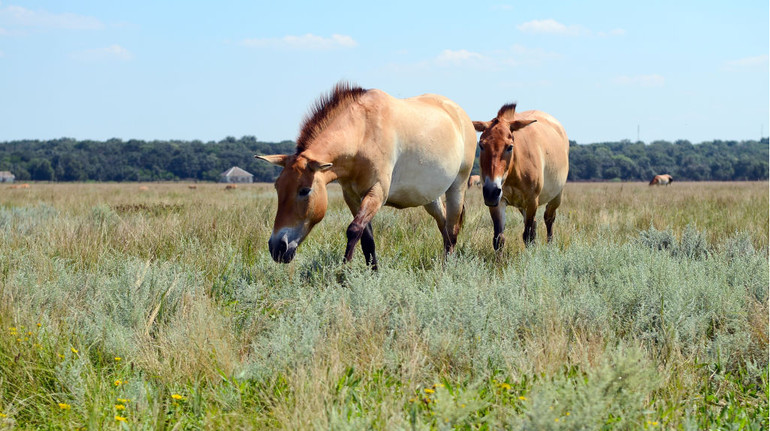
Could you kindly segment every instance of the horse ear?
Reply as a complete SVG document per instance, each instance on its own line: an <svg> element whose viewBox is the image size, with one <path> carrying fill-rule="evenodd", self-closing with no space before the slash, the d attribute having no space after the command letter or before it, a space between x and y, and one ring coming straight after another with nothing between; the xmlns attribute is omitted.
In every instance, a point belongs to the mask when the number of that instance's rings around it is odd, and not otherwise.
<svg viewBox="0 0 770 431"><path fill-rule="evenodd" d="M483 122L481 121L474 121L472 122L474 127L477 132L483 132L488 128L490 127L491 123L490 121Z"/></svg>
<svg viewBox="0 0 770 431"><path fill-rule="evenodd" d="M510 128L511 132L516 131L529 125L533 123L537 122L537 120L516 120L512 122L511 121Z"/></svg>
<svg viewBox="0 0 770 431"><path fill-rule="evenodd" d="M255 158L263 160L278 166L285 167L287 161L289 157L288 155L255 155Z"/></svg>
<svg viewBox="0 0 770 431"><path fill-rule="evenodd" d="M331 163L324 163L313 160L311 160L308 164L308 166L312 171L317 172L323 172L328 170L332 168L333 164Z"/></svg>

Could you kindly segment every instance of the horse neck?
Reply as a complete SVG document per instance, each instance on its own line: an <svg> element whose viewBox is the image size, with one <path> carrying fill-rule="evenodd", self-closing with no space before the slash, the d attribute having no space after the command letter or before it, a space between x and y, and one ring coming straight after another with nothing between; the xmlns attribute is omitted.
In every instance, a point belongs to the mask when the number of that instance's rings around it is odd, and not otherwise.
<svg viewBox="0 0 770 431"><path fill-rule="evenodd" d="M305 151L314 159L326 163L333 163L333 168L326 172L324 177L327 184L332 181L340 179L344 180L349 177L355 175L355 161L358 154L360 138L354 134L344 130L335 133L331 129L313 142Z"/></svg>

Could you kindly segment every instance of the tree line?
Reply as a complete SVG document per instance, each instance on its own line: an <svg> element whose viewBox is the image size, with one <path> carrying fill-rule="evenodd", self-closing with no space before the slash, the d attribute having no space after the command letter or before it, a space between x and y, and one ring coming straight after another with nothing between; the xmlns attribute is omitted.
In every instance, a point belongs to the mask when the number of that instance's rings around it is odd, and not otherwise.
<svg viewBox="0 0 770 431"><path fill-rule="evenodd" d="M253 158L254 154L294 153L295 143L289 140L276 143L258 141L254 136L229 137L219 141L154 141L110 139L106 141L78 140L67 138L48 140L20 140L0 143L0 171L11 171L18 181L167 181L181 180L218 181L222 173L235 165L253 174L255 181L272 182L280 172L280 168ZM570 181L648 181L656 174L669 173L678 181L686 180L768 180L768 138L758 141L711 141L695 144L682 140L674 142L656 141L649 144L627 141L580 145L570 141ZM474 174L479 171L477 156Z"/></svg>

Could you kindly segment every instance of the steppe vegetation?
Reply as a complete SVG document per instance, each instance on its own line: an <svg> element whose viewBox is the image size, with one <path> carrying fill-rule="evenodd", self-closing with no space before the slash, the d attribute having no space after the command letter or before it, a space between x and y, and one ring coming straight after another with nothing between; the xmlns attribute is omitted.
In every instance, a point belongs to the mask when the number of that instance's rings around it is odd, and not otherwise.
<svg viewBox="0 0 770 431"><path fill-rule="evenodd" d="M556 222L554 243L544 244L544 226L540 220L536 247L523 247L521 215L509 208L505 249L493 252L491 222L478 189L469 191L465 223L455 255L443 260L441 238L425 211L384 209L374 220L380 270L372 273L365 265L359 249L352 265L341 266L349 215L338 188L331 187L329 212L300 248L293 264L274 264L266 248L277 203L272 185L254 184L227 191L219 184L149 183L143 192L137 184L34 184L28 189L0 188L0 429L758 429L768 429L768 182L749 183L676 183L669 187L649 187L643 183L568 183Z"/></svg>

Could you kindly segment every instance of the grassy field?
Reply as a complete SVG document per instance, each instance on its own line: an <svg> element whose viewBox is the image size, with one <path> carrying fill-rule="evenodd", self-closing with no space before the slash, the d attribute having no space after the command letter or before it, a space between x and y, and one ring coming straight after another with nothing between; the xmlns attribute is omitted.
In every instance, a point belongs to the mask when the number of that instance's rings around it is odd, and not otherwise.
<svg viewBox="0 0 770 431"><path fill-rule="evenodd" d="M136 184L34 184L28 189L0 188L0 429L729 429L768 429L768 182L754 183L676 183L668 188L626 183L568 184L556 222L554 243L546 244L541 213L536 247L523 247L521 215L509 208L504 251L493 253L491 222L478 188L468 192L466 217L456 253L444 261L440 236L432 219L422 209L383 209L373 221L381 271L368 271L359 248L352 265L340 265L350 216L337 187L331 187L329 212L300 248L293 264L274 264L267 250L277 200L272 185L246 185L227 192L221 184L144 184L146 191Z"/></svg>

